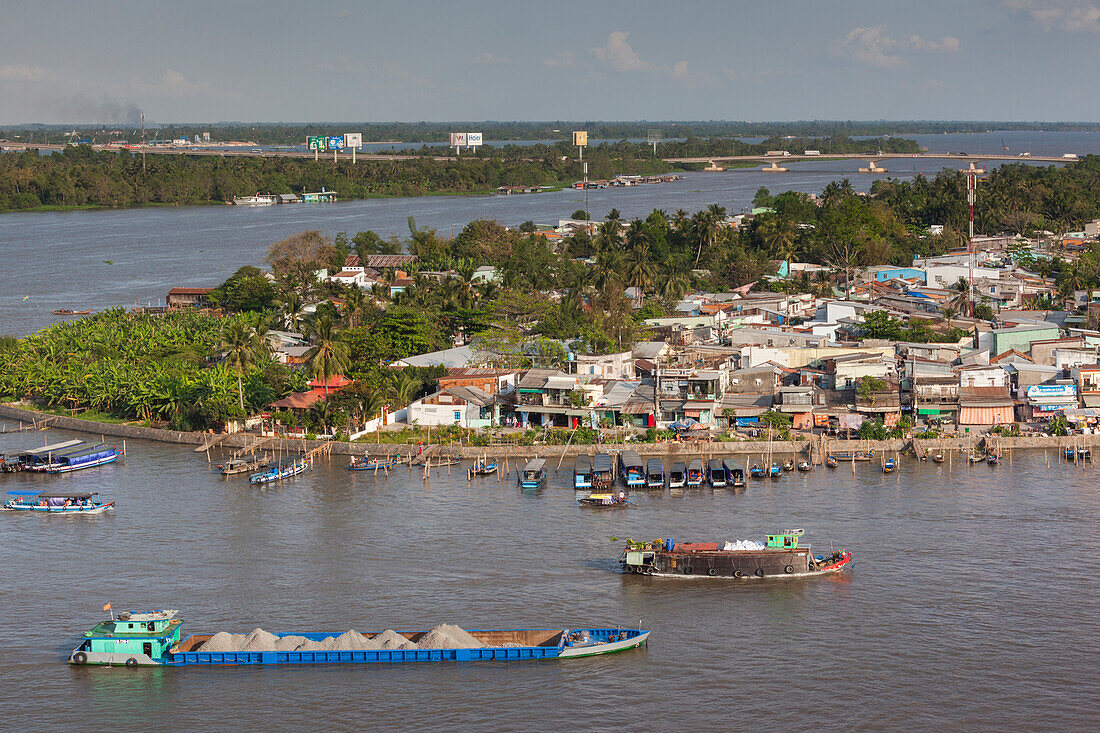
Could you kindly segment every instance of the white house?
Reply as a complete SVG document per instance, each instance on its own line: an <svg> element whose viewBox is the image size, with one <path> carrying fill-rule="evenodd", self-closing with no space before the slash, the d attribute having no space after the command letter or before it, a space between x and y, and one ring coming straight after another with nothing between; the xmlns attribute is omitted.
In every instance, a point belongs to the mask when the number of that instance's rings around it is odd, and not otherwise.
<svg viewBox="0 0 1100 733"><path fill-rule="evenodd" d="M959 367L956 371L958 375L960 388L975 387L1007 387L1009 383L1008 373L999 365L978 364L976 365Z"/></svg>
<svg viewBox="0 0 1100 733"><path fill-rule="evenodd" d="M347 255L343 269L327 278L331 282L347 286L353 286L363 289L370 289L378 280L378 273L363 266L357 255Z"/></svg>
<svg viewBox="0 0 1100 733"><path fill-rule="evenodd" d="M470 428L486 427L493 423L494 397L487 392L477 387L455 387L447 388L410 403L407 409L406 419L409 424L428 425L452 425Z"/></svg>

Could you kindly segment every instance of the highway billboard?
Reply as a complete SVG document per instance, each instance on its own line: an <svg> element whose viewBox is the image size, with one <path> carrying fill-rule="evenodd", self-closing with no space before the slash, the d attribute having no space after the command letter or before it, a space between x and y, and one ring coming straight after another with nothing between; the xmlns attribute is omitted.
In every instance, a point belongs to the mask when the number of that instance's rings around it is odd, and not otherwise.
<svg viewBox="0 0 1100 733"><path fill-rule="evenodd" d="M344 133L344 145L348 148L358 148L362 147L362 133Z"/></svg>
<svg viewBox="0 0 1100 733"><path fill-rule="evenodd" d="M307 145L309 150L317 150L322 151L326 150L326 139L324 136L316 135L316 136L307 136Z"/></svg>
<svg viewBox="0 0 1100 733"><path fill-rule="evenodd" d="M467 134L463 132L453 132L449 134L450 140L450 146L454 147L458 147L467 145Z"/></svg>
<svg viewBox="0 0 1100 733"><path fill-rule="evenodd" d="M340 150L345 147L344 138L343 136L329 136L326 141L329 150Z"/></svg>
<svg viewBox="0 0 1100 733"><path fill-rule="evenodd" d="M475 146L479 146L483 144L483 137L481 132L466 132L466 144L471 147Z"/></svg>
<svg viewBox="0 0 1100 733"><path fill-rule="evenodd" d="M573 145L582 147L588 145L587 131L573 131Z"/></svg>

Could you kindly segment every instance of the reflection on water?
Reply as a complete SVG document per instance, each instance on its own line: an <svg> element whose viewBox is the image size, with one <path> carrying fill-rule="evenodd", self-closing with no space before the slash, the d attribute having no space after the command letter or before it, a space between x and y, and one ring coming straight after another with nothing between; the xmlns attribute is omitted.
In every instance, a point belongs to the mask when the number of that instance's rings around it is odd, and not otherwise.
<svg viewBox="0 0 1100 733"><path fill-rule="evenodd" d="M236 728L439 728L529 730L583 703L586 728L622 729L645 721L692 731L728 727L732 710L741 726L936 728L1075 728L1096 709L1088 682L1100 647L1092 563L1100 548L1095 522L1100 503L1094 473L1038 452L1018 453L997 468L919 464L903 457L899 474L885 477L871 466L786 475L778 481L751 482L742 493L709 490L637 491L630 510L592 511L576 506L568 469L552 472L544 490L522 493L512 476L469 482L462 470L423 477L405 467L379 479L344 470L341 458L264 491L215 475L190 448L130 441L126 461L56 479L119 500L117 512L99 517L0 516L4 551L0 604L5 672L0 699L12 729L192 729L218 722ZM117 608L180 608L186 634L262 627L285 632L429 628L442 621L478 628L638 624L654 631L649 648L601 659L566 662L289 668L73 669L63 661L109 600ZM812 548L848 548L855 558L850 575L754 582L667 579L618 574L619 538L705 540L754 538L788 526L805 527ZM0 451L13 451L59 435L0 435ZM44 483L39 476L0 476L5 491Z"/></svg>

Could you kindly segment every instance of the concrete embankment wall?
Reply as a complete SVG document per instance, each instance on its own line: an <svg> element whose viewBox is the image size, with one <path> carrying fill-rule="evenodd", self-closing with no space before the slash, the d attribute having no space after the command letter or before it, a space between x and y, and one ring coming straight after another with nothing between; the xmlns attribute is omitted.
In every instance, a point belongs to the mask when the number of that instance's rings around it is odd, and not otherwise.
<svg viewBox="0 0 1100 733"><path fill-rule="evenodd" d="M821 439L817 437L808 440L695 443L603 443L598 448L615 451L625 447L636 451L643 457L667 456L684 458L732 455L772 457L781 461L795 453L820 462L822 445L828 451L871 450L887 454L904 451L911 447L918 451L961 450L982 445L983 438L976 436L927 440L899 439L880 441ZM216 448L239 449L258 443L258 437L250 434L219 435L158 429L139 426L96 422L34 411L0 403L0 417L13 421L116 438L145 440L199 446L216 441ZM268 452L299 453L327 444L334 455L382 455L417 453L418 445L343 443L318 440L271 439L263 443L262 450ZM433 446L431 452L441 451L470 458L483 455L501 458L558 457L596 450L594 445L548 446L495 445L486 447ZM1100 435L1091 434L1060 437L991 437L996 449L1059 449L1067 445L1100 446Z"/></svg>

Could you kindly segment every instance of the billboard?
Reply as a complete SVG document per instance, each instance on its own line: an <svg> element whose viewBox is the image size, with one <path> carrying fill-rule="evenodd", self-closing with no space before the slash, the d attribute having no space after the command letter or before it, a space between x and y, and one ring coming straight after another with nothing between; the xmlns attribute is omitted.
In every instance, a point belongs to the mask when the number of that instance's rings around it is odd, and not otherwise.
<svg viewBox="0 0 1100 733"><path fill-rule="evenodd" d="M573 131L573 145L578 146L587 146L588 142L587 131Z"/></svg>
<svg viewBox="0 0 1100 733"><path fill-rule="evenodd" d="M466 139L466 133L457 132L453 132L449 134L450 140L450 146L455 147L464 146L467 144Z"/></svg>
<svg viewBox="0 0 1100 733"><path fill-rule="evenodd" d="M647 135L647 142L651 144L654 143L658 143L662 141L662 131L658 129L649 129Z"/></svg>
<svg viewBox="0 0 1100 733"><path fill-rule="evenodd" d="M343 137L345 147L350 148L358 148L362 147L362 133L345 133Z"/></svg>
<svg viewBox="0 0 1100 733"><path fill-rule="evenodd" d="M1066 385L1052 384L1054 385L1042 384L1029 386L1026 394L1029 399L1037 399L1055 397L1076 397L1076 385L1070 384Z"/></svg>
<svg viewBox="0 0 1100 733"><path fill-rule="evenodd" d="M329 136L327 139L327 145L329 150L342 150L345 146L343 136Z"/></svg>
<svg viewBox="0 0 1100 733"><path fill-rule="evenodd" d="M479 146L483 144L483 137L481 132L468 132L466 135L466 144L469 146Z"/></svg>
<svg viewBox="0 0 1100 733"><path fill-rule="evenodd" d="M325 136L308 136L307 141L307 146L309 150L317 150L322 151L326 150Z"/></svg>

